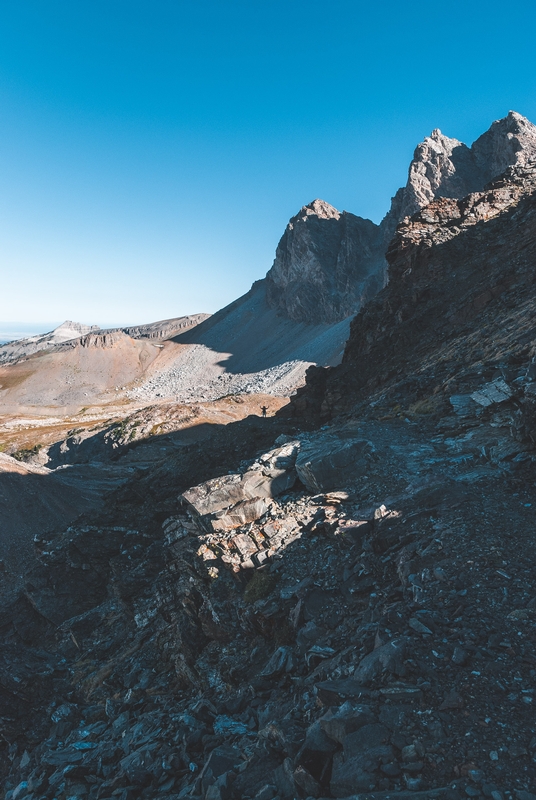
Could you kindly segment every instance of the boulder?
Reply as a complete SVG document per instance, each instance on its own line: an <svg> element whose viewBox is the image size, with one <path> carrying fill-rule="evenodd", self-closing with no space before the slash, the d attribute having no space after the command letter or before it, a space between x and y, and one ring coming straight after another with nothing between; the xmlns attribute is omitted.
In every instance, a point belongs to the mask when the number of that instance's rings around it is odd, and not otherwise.
<svg viewBox="0 0 536 800"><path fill-rule="evenodd" d="M212 750L199 776L201 784L205 792L219 778L237 767L242 763L243 759L238 749L230 745L223 745Z"/></svg>
<svg viewBox="0 0 536 800"><path fill-rule="evenodd" d="M382 761L386 762L394 758L394 751L390 745L378 745L364 749L357 755L346 759L342 753L338 753L334 758L330 787L332 795L337 798L346 798L354 794L358 791L370 791L376 788L377 783L377 771Z"/></svg>
<svg viewBox="0 0 536 800"><path fill-rule="evenodd" d="M474 392L470 395L473 401L484 407L486 407L504 402L510 400L514 393L510 387L503 379L499 378L484 385L478 390Z"/></svg>
<svg viewBox="0 0 536 800"><path fill-rule="evenodd" d="M389 742L390 733L389 729L384 725L380 723L364 724L353 732L344 737L343 743L345 758L354 758L371 749L384 745Z"/></svg>
<svg viewBox="0 0 536 800"><path fill-rule="evenodd" d="M309 442L303 443L296 461L296 470L299 478L309 491L316 493L320 493L351 486L357 482L362 475L366 474L371 456L375 449L371 442L361 439L347 438L331 434L323 434Z"/></svg>
<svg viewBox="0 0 536 800"><path fill-rule="evenodd" d="M406 648L406 640L401 638L399 639L394 639L370 653L362 659L354 673L353 678L357 683L367 684L380 674L385 671L401 674L402 670L402 662Z"/></svg>
<svg viewBox="0 0 536 800"><path fill-rule="evenodd" d="M260 498L255 498L238 503L228 510L217 513L209 523L211 531L220 531L220 532L232 530L248 523L253 522L263 516L272 504L272 500L265 498ZM239 546L239 550L243 552Z"/></svg>
<svg viewBox="0 0 536 800"><path fill-rule="evenodd" d="M296 473L293 467L298 450L298 442L291 442L283 446L262 455L249 470L242 474L233 474L212 479L187 490L181 497L200 524L207 531L228 531L258 519L265 514L271 504L271 499L295 485Z"/></svg>
<svg viewBox="0 0 536 800"><path fill-rule="evenodd" d="M320 785L307 770L305 770L303 766L298 766L293 775L295 784L300 787L306 796L309 797L319 798L321 796L322 790Z"/></svg>
<svg viewBox="0 0 536 800"><path fill-rule="evenodd" d="M331 709L319 720L321 729L332 739L341 744L342 744L348 734L353 733L364 726L367 726L375 720L375 717L370 706L362 705L353 705L349 701L338 709Z"/></svg>
<svg viewBox="0 0 536 800"><path fill-rule="evenodd" d="M305 768L317 781L321 781L329 769L333 755L336 751L338 746L320 727L319 721L315 721L308 729L305 741L296 758L296 764Z"/></svg>

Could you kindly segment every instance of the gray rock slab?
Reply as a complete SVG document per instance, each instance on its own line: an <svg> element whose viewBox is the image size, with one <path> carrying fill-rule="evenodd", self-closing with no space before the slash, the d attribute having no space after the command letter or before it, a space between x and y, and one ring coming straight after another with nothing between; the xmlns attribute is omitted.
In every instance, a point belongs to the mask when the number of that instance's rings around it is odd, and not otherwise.
<svg viewBox="0 0 536 800"><path fill-rule="evenodd" d="M370 706L362 705L353 706L351 703L345 703L340 709L331 709L319 720L321 729L332 739L342 744L346 736L375 721L375 716Z"/></svg>
<svg viewBox="0 0 536 800"><path fill-rule="evenodd" d="M191 512L206 531L227 531L259 519L270 507L271 499L292 487L296 480L296 473L293 468L285 469L279 465L283 463L291 466L297 449L297 445L287 446L263 455L265 463L259 465L259 469L251 469L242 474L233 474L212 479L187 490L181 497Z"/></svg>
<svg viewBox="0 0 536 800"><path fill-rule="evenodd" d="M359 480L360 476L366 473L370 457L374 450L374 446L369 441L362 439L347 439L333 435L325 434L309 442L303 443L296 461L296 470L300 479L309 491L316 493L320 493L351 486Z"/></svg>
<svg viewBox="0 0 536 800"><path fill-rule="evenodd" d="M369 791L376 788L376 772L382 760L394 757L393 748L389 745L378 745L366 749L356 756L344 759L343 754L339 753L334 757L333 768L330 784L331 794L337 798L345 798L357 791Z"/></svg>
<svg viewBox="0 0 536 800"><path fill-rule="evenodd" d="M378 648L363 658L354 673L353 679L358 683L367 684L383 671L398 672L406 650L406 640L402 638L398 639L394 639Z"/></svg>

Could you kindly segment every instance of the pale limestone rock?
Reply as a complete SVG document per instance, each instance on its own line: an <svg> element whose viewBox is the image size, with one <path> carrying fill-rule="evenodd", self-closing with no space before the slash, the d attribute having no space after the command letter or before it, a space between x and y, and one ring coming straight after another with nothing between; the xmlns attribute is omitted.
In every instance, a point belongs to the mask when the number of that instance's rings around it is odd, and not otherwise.
<svg viewBox="0 0 536 800"><path fill-rule="evenodd" d="M417 146L409 168L406 186L398 191L392 200L391 208L381 224L383 230L384 246L387 247L400 221L418 212L435 199L442 197L460 199L472 193L482 191L487 183L501 175L509 166L523 166L536 159L536 126L517 112L510 111L507 116L492 123L489 129L469 147L456 139L446 136L437 128Z"/></svg>

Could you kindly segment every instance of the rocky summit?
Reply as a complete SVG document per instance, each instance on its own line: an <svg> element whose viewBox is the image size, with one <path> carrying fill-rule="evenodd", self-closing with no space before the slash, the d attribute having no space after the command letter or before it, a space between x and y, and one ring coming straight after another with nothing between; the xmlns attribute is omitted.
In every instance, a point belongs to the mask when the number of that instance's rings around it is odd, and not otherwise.
<svg viewBox="0 0 536 800"><path fill-rule="evenodd" d="M461 198L473 192L482 190L485 184L502 173L510 166L527 164L536 157L536 126L518 113L511 111L506 117L493 123L490 128L469 147L457 140L444 135L436 128L416 149L409 170L407 186L402 190L401 201L395 210L398 221L417 212L434 199L440 197Z"/></svg>
<svg viewBox="0 0 536 800"><path fill-rule="evenodd" d="M277 249L274 263L266 278L268 303L292 319L308 322L337 322L351 315L369 299L377 293L383 284L383 254L379 245L378 228L374 223L346 212L341 213L327 203L316 199L291 219Z"/></svg>
<svg viewBox="0 0 536 800"><path fill-rule="evenodd" d="M263 400L269 416L229 410L249 400L232 394L217 401L148 407L95 433L74 431L50 450L55 468L26 467L4 454L0 468L9 478L9 496L31 506L36 493L48 491L49 505L39 505L58 523L36 528L31 558L6 560L16 545L13 533L0 574L0 760L5 800L277 800L345 798L349 800L536 800L536 615L534 517L536 506L536 350L535 309L536 175L531 124L513 112L468 148L435 132L418 150L398 202L416 212L402 218L385 250L389 280L353 319L341 364L308 369L307 382L287 403ZM179 334L181 346L198 337L205 348L239 319L247 327L251 308L261 308L268 326L278 315L272 304L288 303L287 314L301 315L323 286L326 316L341 309L331 274L365 276L348 256L350 236L374 253L368 223L318 201L301 210L282 239L271 276L230 307ZM108 491L93 486L95 502L85 505L79 469L96 465L97 457L122 475ZM291 348L294 323L305 348L310 323L287 318L286 347ZM268 349L256 357L267 365L274 356ZM72 511L60 525L60 502ZM187 423L204 435L184 436ZM300 295L311 271L311 294Z"/></svg>
<svg viewBox="0 0 536 800"><path fill-rule="evenodd" d="M384 257L397 226L403 219L416 213L437 197L460 199L473 192L482 191L485 185L505 171L509 166L524 165L536 158L536 125L512 110L505 118L497 121L469 147L456 139L447 137L437 128L417 146L409 167L407 185L400 189L392 200L391 207L379 226L367 220L344 211L340 212L322 200L314 200L291 219L277 249L274 263L266 278L268 303L292 319L311 323L340 321L354 314L385 285L388 278L387 264Z"/></svg>

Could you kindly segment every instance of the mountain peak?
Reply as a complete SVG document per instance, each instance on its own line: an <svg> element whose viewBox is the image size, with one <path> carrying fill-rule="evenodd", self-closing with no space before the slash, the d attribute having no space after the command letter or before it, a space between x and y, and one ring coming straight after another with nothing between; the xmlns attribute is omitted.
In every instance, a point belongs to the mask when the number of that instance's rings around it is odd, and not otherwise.
<svg viewBox="0 0 536 800"><path fill-rule="evenodd" d="M68 320L67 320L53 330L49 335L52 342L58 343L62 341L66 341L77 338L80 336L99 330L99 326L95 325L88 325Z"/></svg>
<svg viewBox="0 0 536 800"><path fill-rule="evenodd" d="M416 147L409 169L406 186L397 193L392 202L391 209L382 223L386 245L391 238L399 221L414 214L437 197L460 198L483 189L485 185L503 173L508 167L518 165L524 166L529 162L536 159L536 126L520 113L510 110L506 116L493 122L487 131L483 134L469 147L460 141L446 136L437 128Z"/></svg>
<svg viewBox="0 0 536 800"><path fill-rule="evenodd" d="M506 118L509 118L525 122L532 124L527 118L517 112L513 110L510 110Z"/></svg>
<svg viewBox="0 0 536 800"><path fill-rule="evenodd" d="M486 184L510 167L518 164L523 166L536 158L536 126L518 112L510 111L507 116L493 122L489 129L473 143L471 149L475 163L481 171Z"/></svg>
<svg viewBox="0 0 536 800"><path fill-rule="evenodd" d="M88 325L81 323L75 322L71 320L66 320L61 324L54 329L54 333L62 332L66 330L72 331L76 331L82 333L86 333L94 330L98 330L100 326L94 325Z"/></svg>
<svg viewBox="0 0 536 800"><path fill-rule="evenodd" d="M408 178L400 211L399 219L412 215L430 202L438 195L454 197L462 196L472 190L465 179L460 182L460 172L459 167L462 161L468 161L469 148L458 140L444 135L438 127L416 147L408 173ZM471 171L465 168L464 173Z"/></svg>
<svg viewBox="0 0 536 800"><path fill-rule="evenodd" d="M334 206L321 199L317 198L310 203L302 207L294 219L305 216L314 215L322 219L340 219L341 213Z"/></svg>
<svg viewBox="0 0 536 800"><path fill-rule="evenodd" d="M270 307L276 309L295 321L310 323L330 323L339 322L356 312L363 302L371 297L381 288L383 281L383 256L378 245L379 228L373 223L347 212L341 212L325 201L318 198L305 206L290 220L277 248L274 262L266 277L267 299Z"/></svg>

